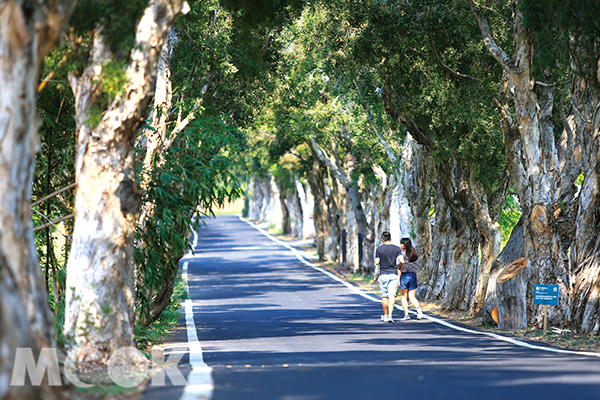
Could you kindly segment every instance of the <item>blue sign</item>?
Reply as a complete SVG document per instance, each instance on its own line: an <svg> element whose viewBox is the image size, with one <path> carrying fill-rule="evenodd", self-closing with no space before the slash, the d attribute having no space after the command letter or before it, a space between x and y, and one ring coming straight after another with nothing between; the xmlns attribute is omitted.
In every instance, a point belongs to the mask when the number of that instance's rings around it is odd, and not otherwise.
<svg viewBox="0 0 600 400"><path fill-rule="evenodd" d="M534 304L558 305L559 293L559 285L550 285L534 284Z"/></svg>

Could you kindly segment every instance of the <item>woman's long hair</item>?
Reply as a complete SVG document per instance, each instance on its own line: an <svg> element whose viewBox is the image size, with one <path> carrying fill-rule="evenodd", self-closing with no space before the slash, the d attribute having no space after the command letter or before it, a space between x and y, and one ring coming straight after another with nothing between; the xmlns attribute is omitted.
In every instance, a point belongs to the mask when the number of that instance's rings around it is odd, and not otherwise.
<svg viewBox="0 0 600 400"><path fill-rule="evenodd" d="M412 245L410 238L402 238L400 242L405 246L405 251L406 257L410 263L411 262L417 261L418 257L418 255L416 251Z"/></svg>

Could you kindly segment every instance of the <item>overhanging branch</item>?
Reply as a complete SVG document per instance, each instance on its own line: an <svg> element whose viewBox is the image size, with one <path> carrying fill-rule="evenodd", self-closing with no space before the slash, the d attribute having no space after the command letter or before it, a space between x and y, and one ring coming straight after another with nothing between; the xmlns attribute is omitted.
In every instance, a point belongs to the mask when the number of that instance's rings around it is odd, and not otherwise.
<svg viewBox="0 0 600 400"><path fill-rule="evenodd" d="M336 177L344 187L348 188L349 184L348 180L346 176L340 169L340 168L333 164L329 158L325 154L316 141L314 133L310 138L311 146L316 154L318 159L327 165L330 170L334 173Z"/></svg>
<svg viewBox="0 0 600 400"><path fill-rule="evenodd" d="M501 65L507 72L511 74L519 72L514 63L502 49L498 46L493 37L490 30L488 21L484 14L483 14L474 0L466 0L469 6L471 11L477 20L479 25L484 45L491 54Z"/></svg>
<svg viewBox="0 0 600 400"><path fill-rule="evenodd" d="M448 72L455 78L459 80L466 81L474 81L478 79L467 74L463 74L453 69L447 65L442 61L432 40L430 40L430 44L432 48L436 61L442 68Z"/></svg>

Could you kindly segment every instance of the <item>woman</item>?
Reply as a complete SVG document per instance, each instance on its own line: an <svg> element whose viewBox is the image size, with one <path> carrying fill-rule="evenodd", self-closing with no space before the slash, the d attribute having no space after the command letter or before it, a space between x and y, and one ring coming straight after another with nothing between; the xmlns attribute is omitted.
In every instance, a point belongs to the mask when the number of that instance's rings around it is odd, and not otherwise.
<svg viewBox="0 0 600 400"><path fill-rule="evenodd" d="M418 263L418 256L409 238L402 238L401 240L400 247L404 254L400 258L400 266L398 270L399 280L399 285L401 292L401 301L405 316L402 320L410 320L410 316L408 312L408 304L407 297L410 298L411 303L417 308L417 319L420 320L423 316L422 310L418 301L416 298L416 290L418 286L417 279L417 273L419 268Z"/></svg>

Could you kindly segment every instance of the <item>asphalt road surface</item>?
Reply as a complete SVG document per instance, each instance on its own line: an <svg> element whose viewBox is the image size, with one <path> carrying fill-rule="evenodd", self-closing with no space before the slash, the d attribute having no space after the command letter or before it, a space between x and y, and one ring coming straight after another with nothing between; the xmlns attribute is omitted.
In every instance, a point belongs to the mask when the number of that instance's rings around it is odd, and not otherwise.
<svg viewBox="0 0 600 400"><path fill-rule="evenodd" d="M471 399L475 400L536 399L600 399L600 358L574 354L563 354L516 345L481 334L457 330L430 319L399 321L403 311L395 310L396 324L380 322L381 305L355 293L341 283L301 262L290 250L274 242L237 216L219 216L200 231L194 257L188 258L189 287L193 308L193 321L202 350L202 360L210 369L212 399L260 400L273 399L299 400L362 399ZM143 399L208 398L200 396L182 397L185 387L150 388ZM187 334L184 328L175 337L171 351L187 352ZM184 355L181 363L184 374L188 375L190 358Z"/></svg>

